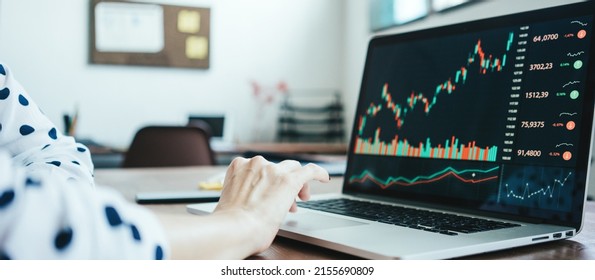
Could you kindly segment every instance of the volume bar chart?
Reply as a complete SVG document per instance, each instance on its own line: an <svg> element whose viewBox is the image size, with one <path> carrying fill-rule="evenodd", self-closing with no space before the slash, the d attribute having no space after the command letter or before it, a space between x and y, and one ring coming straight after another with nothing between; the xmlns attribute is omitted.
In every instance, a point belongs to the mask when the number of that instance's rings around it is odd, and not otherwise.
<svg viewBox="0 0 595 280"><path fill-rule="evenodd" d="M447 139L443 144L439 144L433 148L430 138L427 138L425 143L420 143L416 145L412 145L406 140L399 140L397 135L390 143L379 141L378 136L381 129L377 129L374 140L357 137L354 149L354 153L361 154L379 155L424 158L445 159L468 160L494 162L496 161L498 148L497 146L478 147L474 141L463 144L459 143L459 139L453 136L451 139Z"/></svg>

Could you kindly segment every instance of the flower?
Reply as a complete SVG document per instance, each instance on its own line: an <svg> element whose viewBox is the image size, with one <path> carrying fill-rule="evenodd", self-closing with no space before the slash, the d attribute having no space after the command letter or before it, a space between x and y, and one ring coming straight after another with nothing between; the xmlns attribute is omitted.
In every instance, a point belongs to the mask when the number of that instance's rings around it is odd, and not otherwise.
<svg viewBox="0 0 595 280"><path fill-rule="evenodd" d="M286 82L280 81L276 86L272 87L265 87L255 81L251 81L252 93L253 96L257 102L265 104L272 104L276 101L276 97L280 95L285 96L288 92L288 86Z"/></svg>

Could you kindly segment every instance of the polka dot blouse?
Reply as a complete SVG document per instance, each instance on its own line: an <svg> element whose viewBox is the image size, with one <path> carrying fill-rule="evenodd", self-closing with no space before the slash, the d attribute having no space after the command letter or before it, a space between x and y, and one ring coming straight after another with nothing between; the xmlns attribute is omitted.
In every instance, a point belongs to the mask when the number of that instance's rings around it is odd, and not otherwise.
<svg viewBox="0 0 595 280"><path fill-rule="evenodd" d="M168 250L164 233L156 219L149 211L136 205L129 203L113 190L94 186L90 154L86 147L75 142L74 138L61 134L31 99L20 84L15 80L9 68L0 63L0 259L162 259L168 257Z"/></svg>

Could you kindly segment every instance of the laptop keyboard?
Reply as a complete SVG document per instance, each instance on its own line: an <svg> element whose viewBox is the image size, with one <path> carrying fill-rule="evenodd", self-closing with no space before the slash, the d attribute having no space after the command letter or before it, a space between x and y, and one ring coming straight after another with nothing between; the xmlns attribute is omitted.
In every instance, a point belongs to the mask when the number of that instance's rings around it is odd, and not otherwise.
<svg viewBox="0 0 595 280"><path fill-rule="evenodd" d="M457 215L403 207L356 200L344 199L330 199L328 200L322 200L303 202L297 203L300 207L323 211L338 214L406 227L448 235L466 234L498 229L520 226L516 224Z"/></svg>

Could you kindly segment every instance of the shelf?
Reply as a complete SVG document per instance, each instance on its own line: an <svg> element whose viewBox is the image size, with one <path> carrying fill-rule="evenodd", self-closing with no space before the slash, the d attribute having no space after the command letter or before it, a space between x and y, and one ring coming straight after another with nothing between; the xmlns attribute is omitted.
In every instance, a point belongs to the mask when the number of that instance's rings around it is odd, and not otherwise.
<svg viewBox="0 0 595 280"><path fill-rule="evenodd" d="M314 94L305 94L302 92L293 92L286 95L280 107L278 123L277 136L278 140L282 142L343 142L345 137L344 133L343 106L340 99L340 94L335 91L319 91Z"/></svg>

